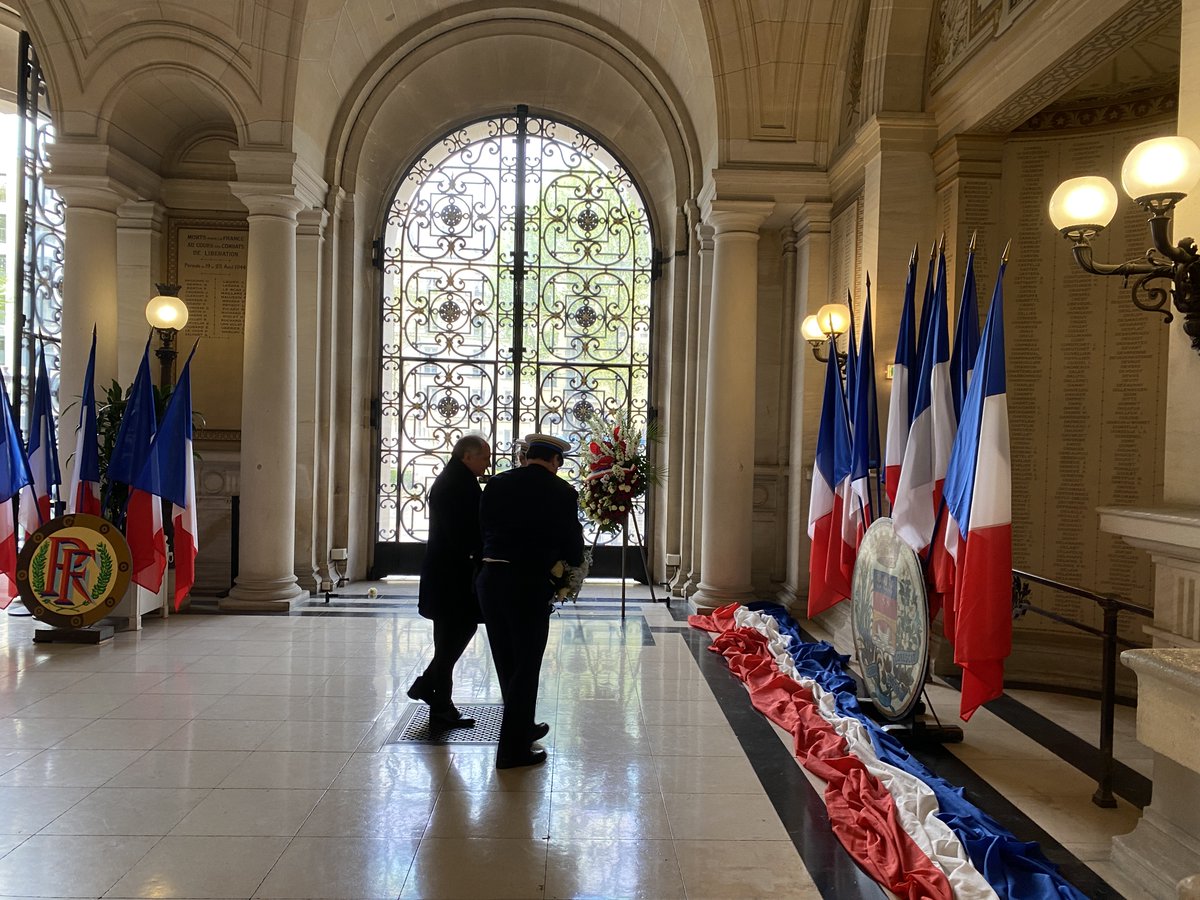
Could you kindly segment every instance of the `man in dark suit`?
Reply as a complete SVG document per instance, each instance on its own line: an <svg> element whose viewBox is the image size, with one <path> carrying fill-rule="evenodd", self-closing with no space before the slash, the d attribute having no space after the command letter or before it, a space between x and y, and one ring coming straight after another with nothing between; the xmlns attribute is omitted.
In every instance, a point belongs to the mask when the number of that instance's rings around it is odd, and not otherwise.
<svg viewBox="0 0 1200 900"><path fill-rule="evenodd" d="M584 547L576 490L556 475L570 444L559 438L541 434L527 435L527 466L502 473L489 480L481 501L480 516L483 534L483 566L476 583L505 708L496 760L498 769L532 765L546 761L546 752L530 746L549 731L548 725L534 721L540 668L547 643L553 592L549 570L559 559L574 565L581 565Z"/></svg>
<svg viewBox="0 0 1200 900"><path fill-rule="evenodd" d="M462 716L452 701L452 669L475 634L482 616L473 585L482 542L479 525L479 504L482 491L478 479L491 463L491 450L486 440L479 436L469 435L458 440L445 467L435 480L429 494L429 537L420 576L419 611L423 617L433 620L434 654L428 666L408 690L408 696L426 702L431 708L430 717L435 724L447 727L472 727L474 719Z"/></svg>

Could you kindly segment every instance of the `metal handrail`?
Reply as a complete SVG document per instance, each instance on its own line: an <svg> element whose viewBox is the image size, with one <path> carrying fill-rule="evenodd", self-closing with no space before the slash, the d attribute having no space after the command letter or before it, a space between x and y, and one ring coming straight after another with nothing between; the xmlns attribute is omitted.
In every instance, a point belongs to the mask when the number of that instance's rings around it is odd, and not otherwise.
<svg viewBox="0 0 1200 900"><path fill-rule="evenodd" d="M1012 592L1013 618L1017 619L1030 612L1099 637L1103 640L1101 695L1100 749L1103 756L1103 766L1097 789L1092 798L1095 805L1106 808L1115 808L1118 804L1112 792L1115 760L1113 756L1117 651L1118 643L1127 647L1140 646L1118 636L1118 617L1121 612L1151 618L1155 615L1152 609L1132 602L1113 594L1102 594L1013 568L1012 573ZM1029 583L1034 583L1096 603L1103 610L1104 622L1102 630L1031 604L1028 599L1030 592Z"/></svg>

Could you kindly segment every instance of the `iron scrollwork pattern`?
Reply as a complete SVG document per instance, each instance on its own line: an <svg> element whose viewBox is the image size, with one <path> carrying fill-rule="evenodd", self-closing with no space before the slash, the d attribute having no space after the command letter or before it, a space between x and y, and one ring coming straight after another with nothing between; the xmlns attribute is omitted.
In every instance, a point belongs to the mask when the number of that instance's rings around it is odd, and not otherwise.
<svg viewBox="0 0 1200 900"><path fill-rule="evenodd" d="M534 430L565 435L576 448L587 443L591 416L622 417L642 428L648 422L652 238L647 209L634 183L616 159L592 137L560 122L530 116L521 108L514 115L480 121L453 132L428 151L404 176L387 216L381 259L384 272L378 516L379 542L418 542L427 538L427 492L458 438L474 431L490 438L498 470L511 466L513 441ZM571 456L564 474L577 476L578 456Z"/></svg>
<svg viewBox="0 0 1200 900"><path fill-rule="evenodd" d="M20 236L19 270L15 279L18 286L17 321L12 329L17 341L17 352L10 357L14 360L13 381L19 386L13 393L19 405L22 426L27 432L32 401L37 348L44 347L54 415L57 421L62 323L62 291L65 241L65 205L58 193L45 184L45 174L49 171L48 150L55 140L46 84L37 56L27 33L22 33L20 39L20 76L18 89L20 174L18 203Z"/></svg>

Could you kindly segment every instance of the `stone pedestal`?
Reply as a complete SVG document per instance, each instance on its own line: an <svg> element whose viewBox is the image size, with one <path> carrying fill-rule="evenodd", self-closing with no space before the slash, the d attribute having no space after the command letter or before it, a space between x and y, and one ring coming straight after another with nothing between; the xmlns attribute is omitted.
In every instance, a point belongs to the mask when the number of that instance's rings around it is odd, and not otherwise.
<svg viewBox="0 0 1200 900"><path fill-rule="evenodd" d="M1137 739L1155 752L1153 800L1133 832L1113 838L1112 861L1126 877L1151 896L1167 900L1183 895L1181 882L1200 872L1200 746L1195 739L1200 726L1200 649L1163 649L1125 650L1121 661L1137 673L1139 688L1137 719Z"/></svg>
<svg viewBox="0 0 1200 900"><path fill-rule="evenodd" d="M774 203L736 200L715 200L709 205L706 217L715 230L704 447L703 522L700 586L691 603L699 610L752 599L752 513L754 468L758 237L759 227L773 209Z"/></svg>

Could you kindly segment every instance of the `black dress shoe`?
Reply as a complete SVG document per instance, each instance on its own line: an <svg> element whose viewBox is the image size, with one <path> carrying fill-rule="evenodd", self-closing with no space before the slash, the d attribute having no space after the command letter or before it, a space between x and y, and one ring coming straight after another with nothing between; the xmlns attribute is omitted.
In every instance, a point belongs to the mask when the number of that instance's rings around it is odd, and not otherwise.
<svg viewBox="0 0 1200 900"><path fill-rule="evenodd" d="M550 729L550 725L547 722L535 723L535 724L531 732L531 743L538 741L547 735Z"/></svg>
<svg viewBox="0 0 1200 900"><path fill-rule="evenodd" d="M524 753L508 756L497 756L496 769L505 769L532 766L544 763L548 757L545 750L529 750Z"/></svg>
<svg viewBox="0 0 1200 900"><path fill-rule="evenodd" d="M407 695L412 699L431 704L433 700L433 691L426 683L423 675L417 677L413 683L407 691Z"/></svg>
<svg viewBox="0 0 1200 900"><path fill-rule="evenodd" d="M450 728L472 728L475 724L475 718L463 715L452 703L447 709L431 710L430 715L431 724L441 727Z"/></svg>

